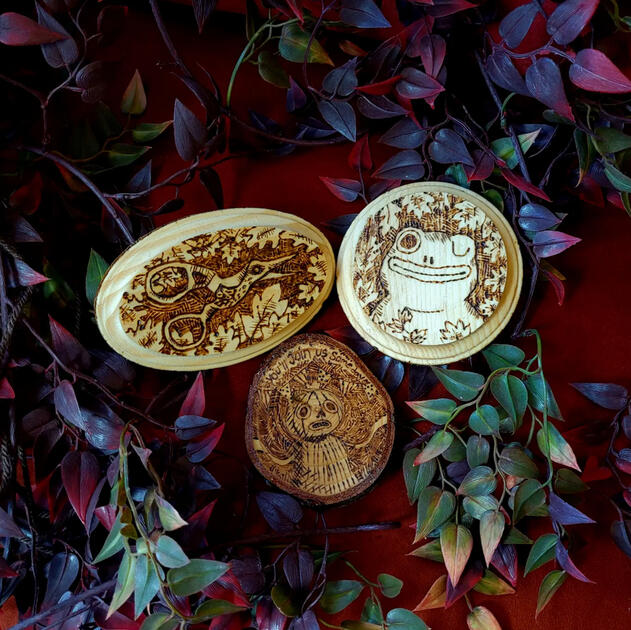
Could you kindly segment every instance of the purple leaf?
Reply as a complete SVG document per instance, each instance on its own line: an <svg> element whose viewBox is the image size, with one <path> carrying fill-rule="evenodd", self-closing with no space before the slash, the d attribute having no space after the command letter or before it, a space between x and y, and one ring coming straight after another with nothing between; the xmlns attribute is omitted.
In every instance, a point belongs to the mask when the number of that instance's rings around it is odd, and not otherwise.
<svg viewBox="0 0 631 630"><path fill-rule="evenodd" d="M419 153L413 150L405 150L396 154L388 160L372 174L376 179L398 180L417 180L424 176L425 170L422 158Z"/></svg>
<svg viewBox="0 0 631 630"><path fill-rule="evenodd" d="M530 95L525 83L521 75L514 65L511 59L507 53L498 48L486 59L485 69L493 82L505 89L523 95Z"/></svg>
<svg viewBox="0 0 631 630"><path fill-rule="evenodd" d="M552 36L553 40L560 45L567 45L577 37L588 23L595 11L598 5L600 0L566 0L560 4L556 8L548 18L546 27L548 34Z"/></svg>
<svg viewBox="0 0 631 630"><path fill-rule="evenodd" d="M433 97L446 89L438 81L431 76L415 68L407 67L401 72L402 80L398 82L395 89L398 95L407 99L424 99Z"/></svg>
<svg viewBox="0 0 631 630"><path fill-rule="evenodd" d="M432 369L428 366L410 365L408 372L408 393L407 400L419 400L425 397L438 381Z"/></svg>
<svg viewBox="0 0 631 630"><path fill-rule="evenodd" d="M287 91L286 104L287 111L291 113L305 106L307 102L307 98L304 92L297 82L290 76L289 78L290 86Z"/></svg>
<svg viewBox="0 0 631 630"><path fill-rule="evenodd" d="M202 122L197 118L193 112L180 101L176 98L174 109L174 121L173 126L176 149L181 158L186 161L193 161L203 147L206 137L206 130Z"/></svg>
<svg viewBox="0 0 631 630"><path fill-rule="evenodd" d="M600 406L612 410L620 410L627 404L629 397L628 389L620 385L612 383L571 383L571 385L590 400Z"/></svg>
<svg viewBox="0 0 631 630"><path fill-rule="evenodd" d="M521 206L518 217L518 222L521 228L528 231L540 231L549 229L557 226L561 220L552 212L544 206L533 203L529 203Z"/></svg>
<svg viewBox="0 0 631 630"><path fill-rule="evenodd" d="M330 126L352 142L356 141L356 118L354 110L350 103L335 100L331 101L321 100L318 104L318 108L323 118Z"/></svg>
<svg viewBox="0 0 631 630"><path fill-rule="evenodd" d="M622 73L605 54L595 49L584 49L579 51L569 70L570 81L584 90L609 93L624 93L631 92L631 80Z"/></svg>
<svg viewBox="0 0 631 630"><path fill-rule="evenodd" d="M499 544L496 550L491 561L491 565L514 587L517 582L517 555L515 546L511 544Z"/></svg>
<svg viewBox="0 0 631 630"><path fill-rule="evenodd" d="M104 403L98 402L93 409L82 408L82 413L85 420L85 435L88 442L98 449L107 452L119 450L120 438L124 425L123 421Z"/></svg>
<svg viewBox="0 0 631 630"><path fill-rule="evenodd" d="M622 551L631 558L631 521L614 521L611 525L610 532L615 542Z"/></svg>
<svg viewBox="0 0 631 630"><path fill-rule="evenodd" d="M193 463L201 463L211 454L222 436L225 425L221 424L215 428L205 433L199 438L188 443L186 447L186 457Z"/></svg>
<svg viewBox="0 0 631 630"><path fill-rule="evenodd" d="M584 524L595 523L595 521L559 497L553 491L549 491L549 510L550 516L553 520L565 525Z"/></svg>
<svg viewBox="0 0 631 630"><path fill-rule="evenodd" d="M374 2L373 0L342 0L340 15L341 20L347 24L361 28L386 28L392 26Z"/></svg>
<svg viewBox="0 0 631 630"><path fill-rule="evenodd" d="M341 235L344 235L350 226L353 220L357 217L357 213L352 213L350 214L341 215L330 220L322 222L322 225Z"/></svg>
<svg viewBox="0 0 631 630"><path fill-rule="evenodd" d="M54 68L62 68L67 67L74 63L79 57L79 50L75 41L58 21L37 4L36 8L38 19L38 23L47 29L60 34L63 39L54 42L41 45L41 51L48 65Z"/></svg>
<svg viewBox="0 0 631 630"><path fill-rule="evenodd" d="M399 361L381 353L373 353L364 358L364 362L373 373L389 392L395 391L399 386L403 380L405 369L403 363Z"/></svg>
<svg viewBox="0 0 631 630"><path fill-rule="evenodd" d="M325 330L327 334L348 346L357 354L360 356L367 354L375 348L363 339L350 325L338 328ZM348 217L352 215L344 215Z"/></svg>
<svg viewBox="0 0 631 630"><path fill-rule="evenodd" d="M526 85L531 94L538 100L547 106L551 108L560 115L570 120L574 121L574 116L566 96L561 73L557 64L551 59L547 57L541 57L534 62L526 71Z"/></svg>
<svg viewBox="0 0 631 630"><path fill-rule="evenodd" d="M97 458L90 452L69 451L61 462L61 474L63 484L70 502L82 523L87 526L87 512L94 493L99 484L100 470Z"/></svg>
<svg viewBox="0 0 631 630"><path fill-rule="evenodd" d="M617 454L615 462L616 467L620 470L626 474L631 474L631 448L622 448Z"/></svg>
<svg viewBox="0 0 631 630"><path fill-rule="evenodd" d="M453 462L448 465L446 469L447 474L451 480L455 483L459 485L463 480L467 474L471 470L468 464L465 460L457 462Z"/></svg>
<svg viewBox="0 0 631 630"><path fill-rule="evenodd" d="M434 0L432 5L427 7L428 14L434 17L445 17L471 8L475 8L477 6L465 0Z"/></svg>
<svg viewBox="0 0 631 630"><path fill-rule="evenodd" d="M421 60L427 74L433 77L437 77L443 65L446 53L446 43L443 37L437 34L431 34L421 38L418 44Z"/></svg>
<svg viewBox="0 0 631 630"><path fill-rule="evenodd" d="M67 552L62 552L54 555L48 566L46 592L42 604L43 609L58 603L60 598L71 586L77 577L79 569L79 559L75 554Z"/></svg>
<svg viewBox="0 0 631 630"><path fill-rule="evenodd" d="M125 187L125 191L135 193L147 190L151 186L152 176L151 172L152 166L152 160L150 160L134 174Z"/></svg>
<svg viewBox="0 0 631 630"><path fill-rule="evenodd" d="M330 71L324 78L322 82L322 90L332 96L337 95L341 97L345 97L352 94L358 84L356 73L357 58L353 58L341 66Z"/></svg>
<svg viewBox="0 0 631 630"><path fill-rule="evenodd" d="M224 207L223 189L220 176L214 168L210 167L206 167L199 171L199 179L214 201L218 210Z"/></svg>
<svg viewBox="0 0 631 630"><path fill-rule="evenodd" d="M487 179L493 171L495 164L495 159L493 154L476 148L473 152L473 156L474 166L465 165L464 168L468 181L481 180Z"/></svg>
<svg viewBox="0 0 631 630"><path fill-rule="evenodd" d="M452 163L462 163L474 168L475 164L468 150L462 137L457 133L450 129L441 129L436 133L434 141L429 146L429 155L434 161L445 164Z"/></svg>
<svg viewBox="0 0 631 630"><path fill-rule="evenodd" d="M0 537L8 537L23 538L24 534L12 518L4 509L0 507Z"/></svg>
<svg viewBox="0 0 631 630"><path fill-rule="evenodd" d="M361 183L357 180L341 178L336 179L321 176L320 179L334 196L343 201L348 202L355 201L361 191Z"/></svg>
<svg viewBox="0 0 631 630"><path fill-rule="evenodd" d="M217 425L216 421L196 415L185 415L177 418L175 425L175 433L179 440L190 440L199 437L210 430Z"/></svg>
<svg viewBox="0 0 631 630"><path fill-rule="evenodd" d="M530 182L529 182L523 177L517 174L505 167L500 167L500 171L503 177L511 184L521 190L550 202L552 201L545 192Z"/></svg>
<svg viewBox="0 0 631 630"><path fill-rule="evenodd" d="M499 28L499 33L509 47L513 49L519 45L527 34L538 11L538 6L535 1L519 6L507 14L500 23Z"/></svg>
<svg viewBox="0 0 631 630"><path fill-rule="evenodd" d="M0 15L0 43L10 46L18 46L37 45L54 42L65 38L66 36L39 24L27 16L13 12L7 12Z"/></svg>
<svg viewBox="0 0 631 630"><path fill-rule="evenodd" d="M623 431L627 439L631 440L631 415L627 415L623 417L622 421L622 425Z"/></svg>
<svg viewBox="0 0 631 630"><path fill-rule="evenodd" d="M482 578L483 574L483 567L481 561L475 560L468 565L455 587L451 584L451 579L447 576L446 593L445 608L449 607L456 601L475 587Z"/></svg>
<svg viewBox="0 0 631 630"><path fill-rule="evenodd" d="M403 107L389 99L383 95L361 95L357 102L357 107L361 114L370 119L385 119L400 116L408 113Z"/></svg>
<svg viewBox="0 0 631 630"><path fill-rule="evenodd" d="M285 555L283 559L283 570L288 583L291 589L300 593L306 592L311 584L314 573L314 563L311 553L303 549L292 547Z"/></svg>
<svg viewBox="0 0 631 630"><path fill-rule="evenodd" d="M214 10L218 0L192 0L192 5L196 22L197 24L200 35L208 18Z"/></svg>
<svg viewBox="0 0 631 630"><path fill-rule="evenodd" d="M560 540L556 543L555 554L557 561L563 570L576 579L588 583L595 583L588 578L578 569L569 556L567 549L563 545Z"/></svg>
<svg viewBox="0 0 631 630"><path fill-rule="evenodd" d="M398 121L380 138L379 142L391 146L402 149L411 149L419 147L427 137L427 132L422 128L411 118L405 117Z"/></svg>
<svg viewBox="0 0 631 630"><path fill-rule="evenodd" d="M293 618L289 626L289 630L320 630L320 626L317 620L315 613L309 609L297 617Z"/></svg>
<svg viewBox="0 0 631 630"><path fill-rule="evenodd" d="M265 578L260 558L256 555L235 558L230 561L231 570L237 579L241 587L246 594L255 594L260 592L265 586Z"/></svg>
<svg viewBox="0 0 631 630"><path fill-rule="evenodd" d="M280 532L290 530L302 520L303 514L301 506L294 498L284 494L273 492L261 492L256 495L256 501L263 516L269 525L276 531Z"/></svg>
<svg viewBox="0 0 631 630"><path fill-rule="evenodd" d="M62 380L59 385L55 388L54 395L54 402L56 410L67 422L83 430L86 430L86 422L79 407L78 402L72 384L66 380Z"/></svg>
<svg viewBox="0 0 631 630"><path fill-rule="evenodd" d="M204 413L205 407L205 392L203 376L202 372L198 372L192 385L187 393L179 411L179 416L187 416L189 415L200 416ZM176 420L176 429L178 424Z"/></svg>
<svg viewBox="0 0 631 630"><path fill-rule="evenodd" d="M213 490L221 488L221 485L205 467L201 465L192 466L191 475L195 489L200 491L207 490Z"/></svg>
<svg viewBox="0 0 631 630"><path fill-rule="evenodd" d="M13 264L15 270L15 274L11 274L9 281L9 286L31 286L46 282L50 279L33 269L21 259L14 259Z"/></svg>
<svg viewBox="0 0 631 630"><path fill-rule="evenodd" d="M534 252L538 257L543 258L559 254L571 246L581 241L581 239L564 233L559 231L549 230L546 230L536 233L533 239Z"/></svg>

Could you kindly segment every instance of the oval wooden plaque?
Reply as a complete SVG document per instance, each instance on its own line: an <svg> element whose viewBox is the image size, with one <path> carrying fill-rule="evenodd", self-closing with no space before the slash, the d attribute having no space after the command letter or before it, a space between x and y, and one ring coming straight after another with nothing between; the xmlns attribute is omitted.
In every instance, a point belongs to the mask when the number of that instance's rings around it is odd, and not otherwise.
<svg viewBox="0 0 631 630"><path fill-rule="evenodd" d="M508 322L516 307L522 284L522 260L515 234L501 213L483 197L459 186L440 182L426 182L406 185L383 194L368 205L354 220L345 236L338 255L337 286L341 304L351 324L367 341L389 356L408 362L420 364L443 364L470 356L490 343Z"/></svg>
<svg viewBox="0 0 631 630"><path fill-rule="evenodd" d="M252 462L262 475L279 488L310 504L331 505L353 498L368 489L382 472L388 460L394 441L393 405L386 391L359 358L347 347L325 335L305 334L294 337L278 347L267 359L256 376L250 389L246 427L246 445Z"/></svg>
<svg viewBox="0 0 631 630"><path fill-rule="evenodd" d="M199 370L235 364L269 350L303 327L318 311L331 290L334 279L335 260L329 241L313 225L294 215L264 209L238 208L199 214L176 221L150 233L120 255L103 278L95 303L96 320L103 337L118 353L139 364L164 370Z"/></svg>

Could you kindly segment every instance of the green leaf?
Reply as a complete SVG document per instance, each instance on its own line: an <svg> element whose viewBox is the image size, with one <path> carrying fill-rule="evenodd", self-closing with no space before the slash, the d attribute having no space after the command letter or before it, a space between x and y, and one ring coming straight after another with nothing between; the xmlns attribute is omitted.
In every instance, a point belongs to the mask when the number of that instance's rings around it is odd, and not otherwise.
<svg viewBox="0 0 631 630"><path fill-rule="evenodd" d="M562 416L556 400L550 387L541 372L527 378L526 383L529 396L529 403L534 409L542 413L544 412L544 408L547 404L547 415L552 418L562 420Z"/></svg>
<svg viewBox="0 0 631 630"><path fill-rule="evenodd" d="M484 513L490 510L495 510L499 509L499 504L497 499L492 495L481 495L483 496L465 497L462 504L464 511L475 519L480 519Z"/></svg>
<svg viewBox="0 0 631 630"><path fill-rule="evenodd" d="M490 444L485 438L477 435L473 435L468 438L466 449L466 456L468 465L472 468L487 463L490 452Z"/></svg>
<svg viewBox="0 0 631 630"><path fill-rule="evenodd" d="M386 621L388 630L429 630L425 622L412 612L406 609L400 608L396 608L389 611L386 616Z"/></svg>
<svg viewBox="0 0 631 630"><path fill-rule="evenodd" d="M139 630L173 630L180 624L180 619L168 613L154 613L145 618Z"/></svg>
<svg viewBox="0 0 631 630"><path fill-rule="evenodd" d="M455 183L464 188L470 188L470 184L467 177L466 173L462 164L454 164L446 168L445 175L449 177L455 181Z"/></svg>
<svg viewBox="0 0 631 630"><path fill-rule="evenodd" d="M491 493L495 490L497 483L494 471L489 466L477 466L469 471L465 476L457 490L457 495L472 496L478 496L487 495Z"/></svg>
<svg viewBox="0 0 631 630"><path fill-rule="evenodd" d="M457 585L473 548L473 538L470 532L465 526L454 523L450 523L441 528L440 537L441 549L447 571L452 584Z"/></svg>
<svg viewBox="0 0 631 630"><path fill-rule="evenodd" d="M101 281L109 266L108 264L95 250L91 249L86 274L85 288L86 296L90 304L94 304L95 297Z"/></svg>
<svg viewBox="0 0 631 630"><path fill-rule="evenodd" d="M456 402L451 399L440 398L431 400L407 402L408 405L423 418L437 425L444 425L451 417L453 412L457 406Z"/></svg>
<svg viewBox="0 0 631 630"><path fill-rule="evenodd" d="M141 114L145 111L147 104L147 100L146 95L140 74L138 70L136 70L122 97L121 104L121 112L128 114L137 115Z"/></svg>
<svg viewBox="0 0 631 630"><path fill-rule="evenodd" d="M505 137L491 142L491 148L496 155L507 163L508 168L513 169L518 163L518 159L511 137ZM532 146L540 132L540 128L534 131L517 135L523 152L525 155Z"/></svg>
<svg viewBox="0 0 631 630"><path fill-rule="evenodd" d="M435 458L447 450L452 443L454 438L452 434L444 430L442 430L433 435L419 454L414 461L414 465L419 465Z"/></svg>
<svg viewBox="0 0 631 630"><path fill-rule="evenodd" d="M368 597L366 600L360 617L362 621L367 622L371 624L378 624L380 628L383 620L382 614L378 605L372 598L373 597Z"/></svg>
<svg viewBox="0 0 631 630"><path fill-rule="evenodd" d="M583 482L581 478L574 472L566 468L563 468L556 471L554 482L554 487L557 494L577 494L585 491L589 489L589 486Z"/></svg>
<svg viewBox="0 0 631 630"><path fill-rule="evenodd" d="M467 625L469 630L501 630L501 626L493 614L484 606L475 606L467 616Z"/></svg>
<svg viewBox="0 0 631 630"><path fill-rule="evenodd" d="M185 566L169 570L167 574L167 581L170 589L175 595L184 597L199 592L220 577L229 569L229 565L225 563L213 560L201 559L192 559Z"/></svg>
<svg viewBox="0 0 631 630"><path fill-rule="evenodd" d="M306 32L296 23L290 23L283 26L279 43L279 51L282 57L287 60L298 63L303 63L311 33ZM334 65L332 61L320 43L314 38L309 49L308 62Z"/></svg>
<svg viewBox="0 0 631 630"><path fill-rule="evenodd" d="M444 563L439 539L435 539L423 545L412 551L409 555L437 562Z"/></svg>
<svg viewBox="0 0 631 630"><path fill-rule="evenodd" d="M138 143L145 143L155 139L171 126L172 122L171 120L160 123L139 123L132 132L133 140Z"/></svg>
<svg viewBox="0 0 631 630"><path fill-rule="evenodd" d="M451 462L455 462L464 461L466 458L466 446L462 442L458 440L454 440L447 450L445 450L442 456L446 461Z"/></svg>
<svg viewBox="0 0 631 630"><path fill-rule="evenodd" d="M350 630L383 630L383 626L381 623L377 624L365 621L346 620L342 622L341 627Z"/></svg>
<svg viewBox="0 0 631 630"><path fill-rule="evenodd" d="M503 212L504 210L504 201L501 194L497 190L493 189L489 189L481 192L482 196L488 200L498 209Z"/></svg>
<svg viewBox="0 0 631 630"><path fill-rule="evenodd" d="M545 504L546 496L542 486L536 479L528 479L520 484L515 494L513 513L513 519L515 523L527 516L531 515L537 511L541 506Z"/></svg>
<svg viewBox="0 0 631 630"><path fill-rule="evenodd" d="M130 597L134 590L135 584L135 571L136 557L127 550L124 555L118 570L117 581L107 614L107 619Z"/></svg>
<svg viewBox="0 0 631 630"><path fill-rule="evenodd" d="M536 616L541 612L550 601L556 592L564 582L567 576L564 570L553 570L544 577L541 583L538 595L536 612Z"/></svg>
<svg viewBox="0 0 631 630"><path fill-rule="evenodd" d="M540 429L537 433L537 442L541 451L546 457L549 453L550 459L554 462L574 469L580 471L574 452L569 444L554 425L548 422L547 425L547 432L545 427Z"/></svg>
<svg viewBox="0 0 631 630"><path fill-rule="evenodd" d="M134 618L136 619L151 602L159 590L160 586L160 581L153 564L146 555L142 554L136 556L134 600Z"/></svg>
<svg viewBox="0 0 631 630"><path fill-rule="evenodd" d="M504 540L504 544L527 544L529 545L533 543L532 539L531 539L515 527L511 527L506 536Z"/></svg>
<svg viewBox="0 0 631 630"><path fill-rule="evenodd" d="M487 569L484 573L482 578L472 589L476 591L487 595L496 596L506 595L515 593L515 589L491 571Z"/></svg>
<svg viewBox="0 0 631 630"><path fill-rule="evenodd" d="M526 409L528 402L528 393L526 387L522 381L518 378L505 372L494 377L490 386L492 394L500 404L515 421L519 425Z"/></svg>
<svg viewBox="0 0 631 630"><path fill-rule="evenodd" d="M382 593L385 597L392 598L397 597L400 593L403 586L403 581L389 574L383 573L379 574L377 579Z"/></svg>
<svg viewBox="0 0 631 630"><path fill-rule="evenodd" d="M507 446L501 451L498 464L501 471L508 475L525 478L537 478L539 471L535 463L520 446Z"/></svg>
<svg viewBox="0 0 631 630"><path fill-rule="evenodd" d="M456 500L454 494L447 490L441 490L433 486L429 486L420 493L418 501L417 518L417 529L414 543L427 536L431 532L446 522L452 514L456 506Z"/></svg>
<svg viewBox="0 0 631 630"><path fill-rule="evenodd" d="M586 133L578 129L574 129L573 136L577 153L579 168L579 178L576 185L578 186L581 182L585 174L587 173L592 161L592 143L589 137Z"/></svg>
<svg viewBox="0 0 631 630"><path fill-rule="evenodd" d="M159 563L168 568L176 568L183 567L189 563L190 561L178 543L173 539L163 534L158 540L155 546L156 557Z"/></svg>
<svg viewBox="0 0 631 630"><path fill-rule="evenodd" d="M461 401L468 401L472 399L477 395L484 384L485 380L483 376L477 373L466 371L453 370L441 368L431 368L446 390Z"/></svg>
<svg viewBox="0 0 631 630"><path fill-rule="evenodd" d="M631 192L631 178L620 171L619 169L609 162L605 162L604 167L605 174L610 183L618 190L622 192Z"/></svg>
<svg viewBox="0 0 631 630"><path fill-rule="evenodd" d="M286 585L278 584L273 586L271 592L271 597L273 602L280 612L287 617L294 617L300 615L300 607L293 599L291 590Z"/></svg>
<svg viewBox="0 0 631 630"><path fill-rule="evenodd" d="M287 73L284 68L280 65L275 57L271 52L264 50L259 53L257 62L259 75L267 82L277 87L284 88L289 88L289 79Z"/></svg>
<svg viewBox="0 0 631 630"><path fill-rule="evenodd" d="M469 425L472 430L482 435L489 435L498 434L499 431L500 421L499 415L495 407L486 404L479 407L471 413L469 420Z"/></svg>
<svg viewBox="0 0 631 630"><path fill-rule="evenodd" d="M525 354L521 349L513 345L507 344L492 344L482 351L483 355L492 371L502 368L519 366L525 360Z"/></svg>
<svg viewBox="0 0 631 630"><path fill-rule="evenodd" d="M335 614L340 612L353 602L361 593L363 589L363 584L355 580L338 580L340 581L327 582L323 595L319 602L323 610L330 614Z"/></svg>
<svg viewBox="0 0 631 630"><path fill-rule="evenodd" d="M122 143L116 143L107 152L107 156L109 161L112 166L117 167L126 166L133 163L150 149L150 147L144 146L139 146Z"/></svg>
<svg viewBox="0 0 631 630"><path fill-rule="evenodd" d="M524 576L540 567L551 560L555 557L555 547L560 538L555 534L544 534L537 539L530 550L525 566L524 572Z"/></svg>
<svg viewBox="0 0 631 630"><path fill-rule="evenodd" d="M505 517L500 511L488 511L480 518L480 537L483 553L487 566L490 564L494 553L501 539L505 526Z"/></svg>
<svg viewBox="0 0 631 630"><path fill-rule="evenodd" d="M155 499L158 509L159 517L163 527L166 531L173 531L188 524L182 518L178 512L170 503L160 496L156 494Z"/></svg>
<svg viewBox="0 0 631 630"><path fill-rule="evenodd" d="M119 513L107 537L101 550L94 559L93 563L98 563L109 558L124 548L124 538L121 532L123 525L120 519L120 513Z"/></svg>
<svg viewBox="0 0 631 630"><path fill-rule="evenodd" d="M403 468L404 479L410 503L414 503L423 489L429 485L434 477L436 470L436 463L434 459L417 466L413 463L421 451L418 449L411 449L404 455Z"/></svg>
<svg viewBox="0 0 631 630"><path fill-rule="evenodd" d="M608 127L600 127L595 129L596 138L593 139L594 144L600 153L614 153L631 148L631 136L628 135L617 129Z"/></svg>
<svg viewBox="0 0 631 630"><path fill-rule="evenodd" d="M244 607L236 605L231 602L219 599L212 599L204 602L196 609L193 623L197 623L223 615L235 613L246 609Z"/></svg>

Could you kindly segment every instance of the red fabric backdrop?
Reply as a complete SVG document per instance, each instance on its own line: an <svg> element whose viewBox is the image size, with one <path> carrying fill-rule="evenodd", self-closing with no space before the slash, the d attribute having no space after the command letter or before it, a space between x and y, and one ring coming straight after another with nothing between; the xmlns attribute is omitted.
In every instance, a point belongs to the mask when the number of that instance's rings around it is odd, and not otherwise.
<svg viewBox="0 0 631 630"><path fill-rule="evenodd" d="M590 450L570 429L609 417L609 413L590 404L569 386L569 381L613 381L631 385L628 368L630 357L628 279L631 266L631 219L614 207L598 208L576 203L566 229L584 240L554 260L567 277L567 296L563 307L559 307L550 284L540 284L527 324L540 330L544 344L544 366L567 422L561 428L573 444L582 464ZM585 627L594 629L627 630L631 625L631 560L618 551L607 532L615 514L606 497L607 482L594 482L583 509L599 523L576 527L586 544L574 552L574 561L596 584L585 584L569 578L536 622L534 616L538 586L549 565L518 581L517 595L493 598L473 593L473 602L490 606L505 630L519 630ZM285 157L270 156L234 159L219 166L225 197L225 207L265 207L297 214L315 223L361 209L360 204L345 204L331 196L317 176L352 177L346 162L348 144L297 151ZM406 556L412 549L414 510L409 506L400 469L394 463L373 491L356 502L327 512L327 524L332 526L391 520L401 520L402 529L334 538L331 542L334 549L353 549L352 561L372 579L379 572L389 572L406 581L396 605L414 608L441 570L438 564ZM119 95L137 66L147 89L149 105L144 120L157 122L172 118L174 96L195 110L197 102L176 78L157 68L158 62L171 62L148 12L131 10L120 40L124 45L109 52L119 63ZM198 38L190 10L168 11L168 20L176 46L190 64L197 62L209 69L224 91L244 40L241 17L213 16L212 25ZM227 424L220 448L247 462L243 435L248 387L261 362L260 357L235 366L206 372L207 414ZM232 100L240 114L247 117L246 106L281 120L284 110L284 93L260 81L251 65L240 72ZM420 616L436 630L465 626L466 605L462 599L449 610L428 611ZM315 332L348 324L334 292L307 329ZM215 208L209 195L197 181L183 188L184 207L180 216ZM167 175L183 166L169 139L159 140L153 166L159 171L154 177ZM241 477L238 468L221 478L227 492L237 492ZM154 207L171 197L169 189L160 189L151 200ZM252 532L265 530L254 507ZM361 605L358 601L350 611L358 617ZM336 249L340 238L327 232ZM338 577L352 577L340 569Z"/></svg>

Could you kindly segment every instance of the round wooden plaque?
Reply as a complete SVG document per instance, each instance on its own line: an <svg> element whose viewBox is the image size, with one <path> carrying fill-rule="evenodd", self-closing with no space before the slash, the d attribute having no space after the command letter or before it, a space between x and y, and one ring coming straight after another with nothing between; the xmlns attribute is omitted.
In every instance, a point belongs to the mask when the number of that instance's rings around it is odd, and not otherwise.
<svg viewBox="0 0 631 630"><path fill-rule="evenodd" d="M266 360L256 376L250 389L246 427L246 445L252 462L262 475L279 488L310 504L331 505L353 498L368 489L382 472L388 460L394 441L393 405L386 391L359 358L344 345L324 335L306 334L294 337L278 347Z"/></svg>
<svg viewBox="0 0 631 630"><path fill-rule="evenodd" d="M150 233L120 255L103 278L95 303L96 320L103 337L118 353L139 364L164 370L199 370L235 364L269 350L303 327L318 311L331 290L334 279L335 259L329 242L317 228L297 216L265 209L238 208L199 214L173 222Z"/></svg>
<svg viewBox="0 0 631 630"><path fill-rule="evenodd" d="M502 214L483 197L459 186L440 182L426 182L406 185L387 192L370 203L354 220L345 236L338 255L337 286L341 304L351 324L367 341L389 356L408 362L420 364L443 364L470 356L490 343L508 322L516 307L522 284L522 260L515 234Z"/></svg>

